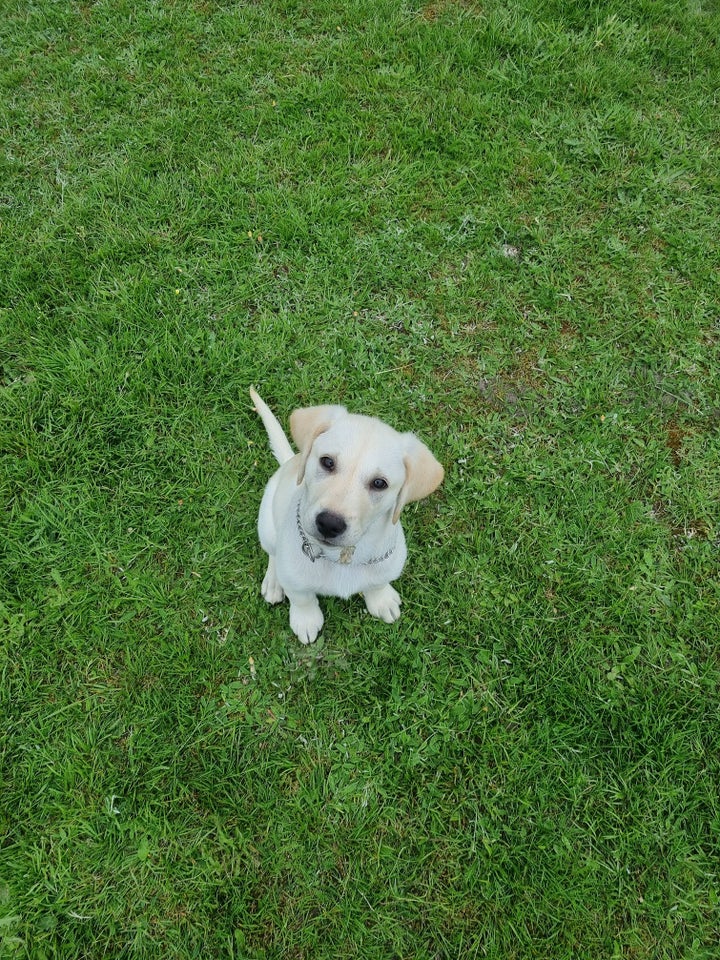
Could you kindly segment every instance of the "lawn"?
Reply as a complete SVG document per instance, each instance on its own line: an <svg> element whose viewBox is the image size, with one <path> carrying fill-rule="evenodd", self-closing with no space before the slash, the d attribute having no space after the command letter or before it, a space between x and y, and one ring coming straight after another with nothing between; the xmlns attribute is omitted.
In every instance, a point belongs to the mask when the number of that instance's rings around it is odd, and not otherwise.
<svg viewBox="0 0 720 960"><path fill-rule="evenodd" d="M720 7L714 0L454 0L56 2L5 0L0 21L0 915L0 957L272 960L491 958L498 960L710 960L720 941ZM326 625L317 644L303 648L290 633L286 606L269 608L258 594L265 563L254 532L258 505L274 461L246 391L253 382L285 424L293 407L334 401L418 433L447 468L441 489L403 514L411 557L399 583L404 615L393 627L369 618L359 598L325 601Z"/></svg>

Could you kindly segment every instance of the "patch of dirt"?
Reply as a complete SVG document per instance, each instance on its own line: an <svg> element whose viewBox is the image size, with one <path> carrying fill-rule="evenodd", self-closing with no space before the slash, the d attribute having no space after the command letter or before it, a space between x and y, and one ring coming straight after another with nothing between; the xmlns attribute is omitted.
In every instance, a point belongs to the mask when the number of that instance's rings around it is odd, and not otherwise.
<svg viewBox="0 0 720 960"><path fill-rule="evenodd" d="M676 421L672 420L665 426L666 436L666 446L670 452L671 461L675 470L681 466L683 458L682 453L683 444L690 431L679 425Z"/></svg>
<svg viewBox="0 0 720 960"><path fill-rule="evenodd" d="M708 522L702 519L692 519L684 523L677 523L672 516L669 506L661 499L656 499L652 505L652 516L659 522L664 524L670 531L675 540L689 540L694 538L700 540L708 540L711 535L711 528Z"/></svg>
<svg viewBox="0 0 720 960"><path fill-rule="evenodd" d="M492 377L480 377L477 381L478 394L491 409L515 408L536 395L542 389L544 379L537 363L537 354L532 351L526 351L518 355L515 365L508 370Z"/></svg>
<svg viewBox="0 0 720 960"><path fill-rule="evenodd" d="M454 8L458 8L477 15L482 15L482 9L480 4L471 0L432 0L424 6L420 12L422 19L428 22L433 22L440 16Z"/></svg>

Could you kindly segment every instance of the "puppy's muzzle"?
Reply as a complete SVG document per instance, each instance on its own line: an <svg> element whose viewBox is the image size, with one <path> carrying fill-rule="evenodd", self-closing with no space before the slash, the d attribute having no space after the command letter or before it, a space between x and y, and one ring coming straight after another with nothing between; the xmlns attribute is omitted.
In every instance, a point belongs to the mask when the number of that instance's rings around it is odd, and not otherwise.
<svg viewBox="0 0 720 960"><path fill-rule="evenodd" d="M321 538L327 541L331 541L342 535L347 530L347 524L344 518L340 515L331 511L323 510L315 517L315 522L317 530Z"/></svg>

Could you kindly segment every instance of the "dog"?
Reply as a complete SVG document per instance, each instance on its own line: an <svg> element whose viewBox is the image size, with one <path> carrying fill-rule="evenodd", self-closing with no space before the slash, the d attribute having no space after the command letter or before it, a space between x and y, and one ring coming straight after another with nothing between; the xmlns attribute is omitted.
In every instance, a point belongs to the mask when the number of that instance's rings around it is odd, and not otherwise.
<svg viewBox="0 0 720 960"><path fill-rule="evenodd" d="M391 584L401 573L408 553L399 514L407 503L425 498L441 484L445 471L430 451L413 433L400 433L376 418L348 413L344 406L324 405L295 410L290 417L290 433L300 452L295 453L279 421L252 387L249 393L267 432L271 448L280 466L266 485L259 512L258 529L260 544L270 559L260 592L270 605L290 600L290 627L302 644L314 643L325 621L317 596L347 597L361 592L368 611L373 616L391 624L399 618L401 598Z"/></svg>

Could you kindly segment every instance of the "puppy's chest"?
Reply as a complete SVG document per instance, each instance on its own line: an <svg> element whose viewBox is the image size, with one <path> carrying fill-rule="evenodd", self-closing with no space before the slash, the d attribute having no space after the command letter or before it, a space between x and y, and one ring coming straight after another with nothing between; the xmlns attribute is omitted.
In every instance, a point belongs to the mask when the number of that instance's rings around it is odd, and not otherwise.
<svg viewBox="0 0 720 960"><path fill-rule="evenodd" d="M337 596L346 598L354 594L359 593L388 582L390 578L386 563L376 564L346 564L330 561L321 557L312 563L303 556L303 560L313 569L306 571L309 583L318 595Z"/></svg>

